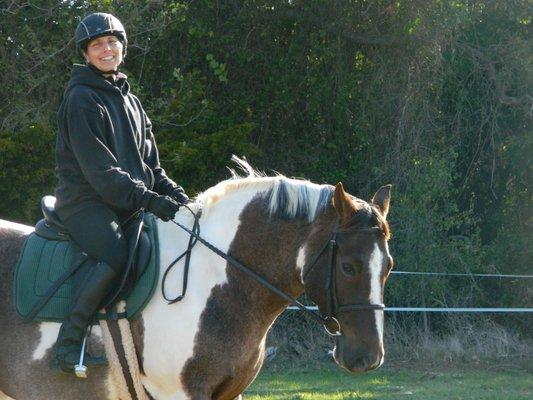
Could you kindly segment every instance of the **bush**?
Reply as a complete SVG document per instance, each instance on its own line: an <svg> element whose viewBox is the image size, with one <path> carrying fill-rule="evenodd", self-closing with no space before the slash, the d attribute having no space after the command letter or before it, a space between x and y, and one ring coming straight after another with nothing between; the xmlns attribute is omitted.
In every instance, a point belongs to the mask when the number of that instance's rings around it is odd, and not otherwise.
<svg viewBox="0 0 533 400"><path fill-rule="evenodd" d="M46 194L52 194L55 182L54 169L54 136L49 127L42 125L31 125L16 132L4 131L0 132L0 184L0 217L32 225L41 218L40 207L40 198Z"/></svg>

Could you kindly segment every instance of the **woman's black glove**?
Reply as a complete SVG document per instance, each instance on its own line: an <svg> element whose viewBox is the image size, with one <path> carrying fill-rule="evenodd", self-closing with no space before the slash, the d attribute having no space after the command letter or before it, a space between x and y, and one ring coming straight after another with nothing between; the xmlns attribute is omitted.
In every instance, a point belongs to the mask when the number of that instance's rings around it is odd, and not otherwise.
<svg viewBox="0 0 533 400"><path fill-rule="evenodd" d="M175 214L179 210L180 206L177 202L168 196L155 195L149 202L146 208L146 210L152 213L164 221L168 221L174 218Z"/></svg>
<svg viewBox="0 0 533 400"><path fill-rule="evenodd" d="M182 187L178 186L170 193L170 197L180 204L186 204L190 201L188 196L185 193Z"/></svg>

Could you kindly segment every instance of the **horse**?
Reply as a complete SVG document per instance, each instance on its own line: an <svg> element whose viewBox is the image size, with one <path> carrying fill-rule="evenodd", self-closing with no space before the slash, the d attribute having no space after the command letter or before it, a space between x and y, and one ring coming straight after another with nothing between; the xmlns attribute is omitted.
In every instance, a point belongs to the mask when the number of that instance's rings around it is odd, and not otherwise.
<svg viewBox="0 0 533 400"><path fill-rule="evenodd" d="M336 363L351 373L358 373L378 368L384 360L383 331L383 289L393 263L388 246L390 230L386 219L390 201L390 185L381 187L369 203L346 193L341 183L334 186L281 176L266 176L257 173L245 162L241 162L250 174L225 180L198 195L190 207L199 217L202 238L262 276L293 299L305 293L327 317L329 330L335 331L333 356ZM173 222L192 227L194 216L183 207L170 222L158 220L160 269L158 288L139 317L131 321L133 341L138 356L141 382L148 398L159 400L196 399L241 399L242 393L253 381L262 367L267 334L276 319L290 303L232 265L200 242L192 249L187 293L182 301L168 305L162 294L162 277L167 266L186 249L190 235ZM27 236L34 228L0 219L0 398L23 400L37 399L44 400L121 400L109 366L92 368L87 379L77 379L71 374L60 374L48 369L60 324L55 322L25 323L15 311L12 299L13 270ZM178 295L181 291L183 260L166 276L165 291ZM96 325L91 336L92 348L98 351L102 346L101 332Z"/></svg>

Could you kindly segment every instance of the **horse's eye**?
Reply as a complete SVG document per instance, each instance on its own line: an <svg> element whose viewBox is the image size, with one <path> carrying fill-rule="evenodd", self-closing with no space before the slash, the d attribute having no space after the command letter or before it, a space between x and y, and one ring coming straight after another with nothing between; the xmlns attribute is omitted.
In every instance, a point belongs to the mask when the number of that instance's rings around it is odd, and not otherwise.
<svg viewBox="0 0 533 400"><path fill-rule="evenodd" d="M351 276L355 276L356 272L356 271L353 265L349 263L342 263L342 269L344 273Z"/></svg>

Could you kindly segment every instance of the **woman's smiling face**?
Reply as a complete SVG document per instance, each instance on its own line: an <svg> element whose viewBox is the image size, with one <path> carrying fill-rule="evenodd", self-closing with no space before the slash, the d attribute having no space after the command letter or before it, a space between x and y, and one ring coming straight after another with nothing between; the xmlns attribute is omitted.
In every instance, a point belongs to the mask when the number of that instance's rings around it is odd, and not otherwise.
<svg viewBox="0 0 533 400"><path fill-rule="evenodd" d="M84 52L87 63L91 64L102 72L115 71L123 60L123 44L116 36L110 35L96 38L88 43L86 51Z"/></svg>

